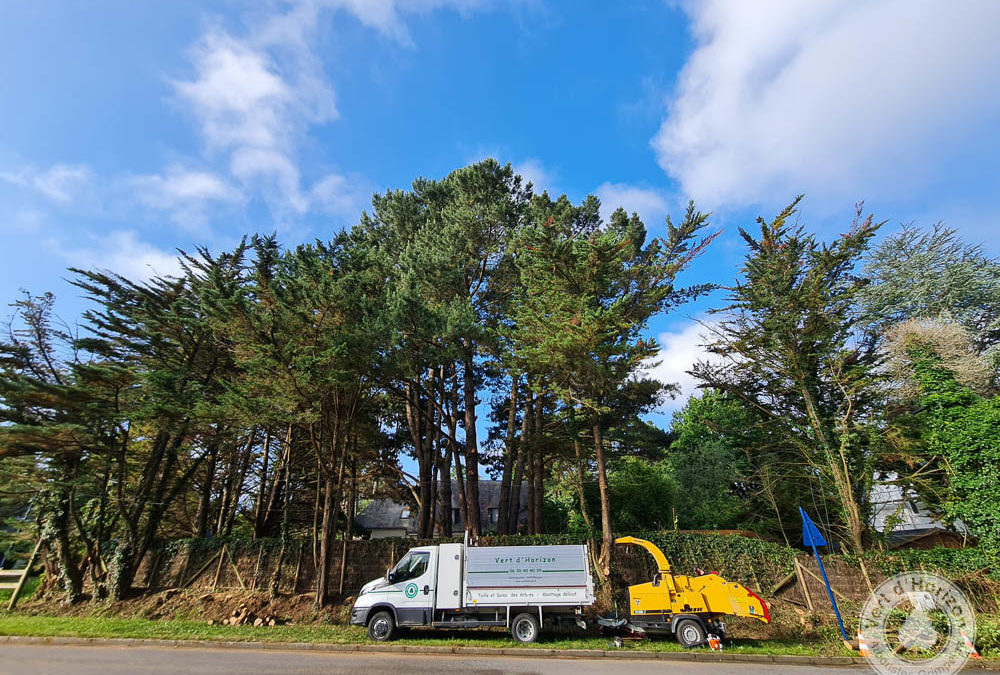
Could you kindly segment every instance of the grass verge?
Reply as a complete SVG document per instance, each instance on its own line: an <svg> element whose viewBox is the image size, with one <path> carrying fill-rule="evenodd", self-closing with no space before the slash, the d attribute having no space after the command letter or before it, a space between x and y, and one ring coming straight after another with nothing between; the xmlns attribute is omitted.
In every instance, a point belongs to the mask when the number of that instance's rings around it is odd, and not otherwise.
<svg viewBox="0 0 1000 675"><path fill-rule="evenodd" d="M32 616L13 613L0 613L0 635L47 637L137 638L184 640L350 644L369 643L366 632L359 627L326 625L290 625L267 627L208 625L205 621L183 620L157 621L137 618ZM410 645L561 649L608 649L610 641L607 637L557 633L544 634L538 642L531 645L521 645L499 630L433 631L414 629L406 632L396 643ZM731 653L849 656L853 653L837 644L807 644L778 640L735 640L727 640L726 651ZM673 640L626 641L625 651L676 652L685 651Z"/></svg>

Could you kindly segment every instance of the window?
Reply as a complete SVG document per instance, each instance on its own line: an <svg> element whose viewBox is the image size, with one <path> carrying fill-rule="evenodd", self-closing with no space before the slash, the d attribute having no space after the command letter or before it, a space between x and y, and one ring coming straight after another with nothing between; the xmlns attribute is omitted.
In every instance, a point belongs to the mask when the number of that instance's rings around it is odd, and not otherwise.
<svg viewBox="0 0 1000 675"><path fill-rule="evenodd" d="M405 520L410 518L410 509L408 508L404 508L401 513L401 519Z"/></svg>
<svg viewBox="0 0 1000 675"><path fill-rule="evenodd" d="M453 523L458 525L461 521L461 516L459 508L453 508Z"/></svg>
<svg viewBox="0 0 1000 675"><path fill-rule="evenodd" d="M425 551L409 552L396 566L392 572L392 583L399 583L422 576L427 570L429 563L430 553Z"/></svg>
<svg viewBox="0 0 1000 675"><path fill-rule="evenodd" d="M498 524L498 516L499 508L489 508L488 510L489 516L489 520L491 524Z"/></svg>
<svg viewBox="0 0 1000 675"><path fill-rule="evenodd" d="M914 500L907 500L906 504L907 504L909 510L913 515L919 514L919 510L917 502Z"/></svg>

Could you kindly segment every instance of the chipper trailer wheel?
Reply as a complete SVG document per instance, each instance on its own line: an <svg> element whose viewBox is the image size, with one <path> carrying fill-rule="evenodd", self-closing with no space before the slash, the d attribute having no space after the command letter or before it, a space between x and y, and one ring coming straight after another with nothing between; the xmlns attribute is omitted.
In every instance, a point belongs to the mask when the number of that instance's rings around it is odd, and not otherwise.
<svg viewBox="0 0 1000 675"><path fill-rule="evenodd" d="M691 619L687 619L682 621L677 625L675 634L679 643L686 648L692 648L706 643L706 632L699 622Z"/></svg>
<svg viewBox="0 0 1000 675"><path fill-rule="evenodd" d="M511 624L511 632L512 636L516 641L526 644L536 641L540 632L540 628L538 618L532 614L528 613L521 613L516 616Z"/></svg>
<svg viewBox="0 0 1000 675"><path fill-rule="evenodd" d="M396 632L396 626L391 612L387 611L380 611L371 618L368 625L368 635L372 640L384 642L392 639Z"/></svg>

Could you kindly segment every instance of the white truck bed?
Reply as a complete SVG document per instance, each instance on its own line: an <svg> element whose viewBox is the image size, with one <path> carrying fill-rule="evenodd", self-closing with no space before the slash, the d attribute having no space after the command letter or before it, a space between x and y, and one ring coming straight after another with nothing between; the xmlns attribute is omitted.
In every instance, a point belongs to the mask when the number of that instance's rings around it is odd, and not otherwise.
<svg viewBox="0 0 1000 675"><path fill-rule="evenodd" d="M588 605L594 603L594 593L586 546L514 546L510 547L467 547L464 580L465 591L464 599L465 607L521 605L545 606Z"/></svg>

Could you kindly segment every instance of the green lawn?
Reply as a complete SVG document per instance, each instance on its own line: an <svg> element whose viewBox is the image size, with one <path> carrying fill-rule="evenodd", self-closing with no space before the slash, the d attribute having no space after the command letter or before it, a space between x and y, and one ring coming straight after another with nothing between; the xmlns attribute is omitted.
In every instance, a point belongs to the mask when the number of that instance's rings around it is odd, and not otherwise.
<svg viewBox="0 0 1000 675"><path fill-rule="evenodd" d="M163 621L130 618L30 616L14 613L0 613L0 635L35 636L55 636L270 642L299 642L341 644L369 644L365 629L349 626L319 625L262 627L209 625L204 621L179 620ZM610 638L555 633L545 635L534 645L520 645L512 640L507 633L496 630L436 631L410 630L396 644L483 647L510 647L558 649L607 649ZM819 644L805 645L788 641L729 640L725 651L738 653L851 656L851 652L837 644ZM679 652L684 650L673 640L626 641L626 650Z"/></svg>

